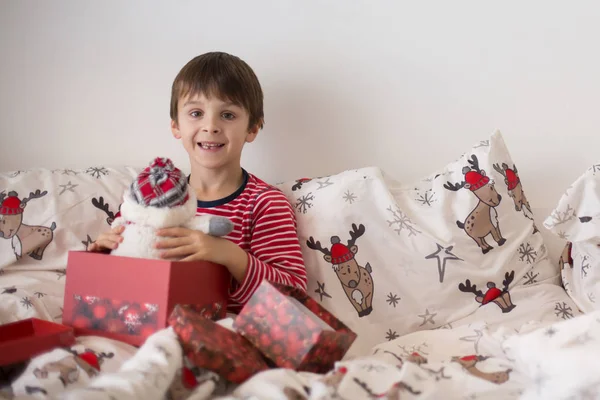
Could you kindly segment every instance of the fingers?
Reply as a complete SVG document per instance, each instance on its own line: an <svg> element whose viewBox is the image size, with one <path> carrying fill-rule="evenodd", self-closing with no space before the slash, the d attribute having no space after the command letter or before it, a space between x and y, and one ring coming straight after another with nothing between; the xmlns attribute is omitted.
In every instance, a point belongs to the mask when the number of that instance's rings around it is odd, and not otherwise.
<svg viewBox="0 0 600 400"><path fill-rule="evenodd" d="M88 246L88 251L93 252L100 252L108 250L113 250L117 248L119 243L123 242L123 237L119 234L123 232L124 228L123 226L119 226L106 233L99 235L98 239L94 242Z"/></svg>
<svg viewBox="0 0 600 400"><path fill-rule="evenodd" d="M161 252L161 257L164 258L168 258L191 256L190 255L196 256L196 248L192 245L185 245L183 246L177 247L172 249Z"/></svg>
<svg viewBox="0 0 600 400"><path fill-rule="evenodd" d="M168 228L160 229L156 231L157 236L164 236L177 237L190 236L194 231L191 230L186 228L176 227L174 228Z"/></svg>
<svg viewBox="0 0 600 400"><path fill-rule="evenodd" d="M167 249L174 248L190 244L190 239L187 237L172 237L174 238L164 239L156 242L154 246L157 249Z"/></svg>

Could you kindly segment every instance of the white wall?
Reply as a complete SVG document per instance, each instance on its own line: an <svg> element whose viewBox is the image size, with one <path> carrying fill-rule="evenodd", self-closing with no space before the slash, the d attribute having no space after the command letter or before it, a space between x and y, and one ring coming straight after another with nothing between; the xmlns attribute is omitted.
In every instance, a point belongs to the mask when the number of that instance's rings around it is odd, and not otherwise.
<svg viewBox="0 0 600 400"><path fill-rule="evenodd" d="M594 2L446 1L431 2L365 1L132 1L0 0L0 171L33 167L84 167L93 164L145 164L156 155L167 155L184 167L187 156L170 134L168 114L170 85L176 73L192 56L215 49L237 54L254 67L266 94L266 127L258 141L249 146L242 162L249 170L271 182L329 173L369 165L378 165L402 181L417 179L455 158L497 128L503 132L520 171L531 202L541 220L567 186L596 160L599 146L600 54L598 49L600 5Z"/></svg>

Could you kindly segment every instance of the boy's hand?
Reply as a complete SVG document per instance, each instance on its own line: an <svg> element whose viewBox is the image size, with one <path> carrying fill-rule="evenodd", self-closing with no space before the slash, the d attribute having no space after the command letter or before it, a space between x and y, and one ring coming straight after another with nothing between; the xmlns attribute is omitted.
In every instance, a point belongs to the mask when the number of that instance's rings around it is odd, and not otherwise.
<svg viewBox="0 0 600 400"><path fill-rule="evenodd" d="M248 266L248 258L247 253L236 244L224 238L211 236L202 232L184 228L179 227L156 230L157 236L165 236L169 237L157 242L155 248L164 250L161 254L161 258L180 258L180 261L206 261L224 265L238 282L242 282L246 274Z"/></svg>
<svg viewBox="0 0 600 400"><path fill-rule="evenodd" d="M89 245L87 251L94 252L103 252L113 250L117 248L119 243L121 243L123 239L121 235L125 227L121 225L114 228L107 232L100 234L96 240Z"/></svg>
<svg viewBox="0 0 600 400"><path fill-rule="evenodd" d="M188 261L201 260L205 261L218 262L215 256L218 252L220 241L216 238L199 231L178 227L176 228L168 228L157 230L156 234L159 236L165 236L169 237L157 242L155 248L165 250L161 252L161 258L179 258L183 261Z"/></svg>

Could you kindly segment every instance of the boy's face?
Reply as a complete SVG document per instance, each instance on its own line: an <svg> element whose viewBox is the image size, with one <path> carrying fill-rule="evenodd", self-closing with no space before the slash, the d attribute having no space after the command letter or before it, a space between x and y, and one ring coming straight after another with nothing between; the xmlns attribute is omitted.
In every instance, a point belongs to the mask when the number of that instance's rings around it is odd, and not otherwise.
<svg viewBox="0 0 600 400"><path fill-rule="evenodd" d="M181 99L178 105L178 121L171 121L171 129L175 138L182 140L184 148L188 152L191 162L208 169L225 169L233 167L238 168L240 164L241 154L244 144L254 141L258 132L258 126L249 129L249 114L245 109L215 96L208 98L203 94Z"/></svg>

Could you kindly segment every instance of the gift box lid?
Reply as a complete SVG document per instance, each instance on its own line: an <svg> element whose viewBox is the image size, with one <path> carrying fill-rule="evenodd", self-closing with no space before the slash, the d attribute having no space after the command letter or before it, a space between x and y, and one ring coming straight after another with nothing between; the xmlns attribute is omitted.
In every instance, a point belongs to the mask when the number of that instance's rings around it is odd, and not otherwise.
<svg viewBox="0 0 600 400"><path fill-rule="evenodd" d="M0 325L0 366L2 366L24 361L42 353L51 350L56 347L63 347L72 345L75 341L74 333L72 328L67 326L48 321L35 318L31 318L14 322L3 325Z"/></svg>
<svg viewBox="0 0 600 400"><path fill-rule="evenodd" d="M235 383L241 383L256 373L268 369L267 362L259 351L249 342L238 334L222 326L206 316L206 310L200 310L196 307L185 305L176 305L169 319L169 323L179 337L184 351L195 365L212 371Z"/></svg>

